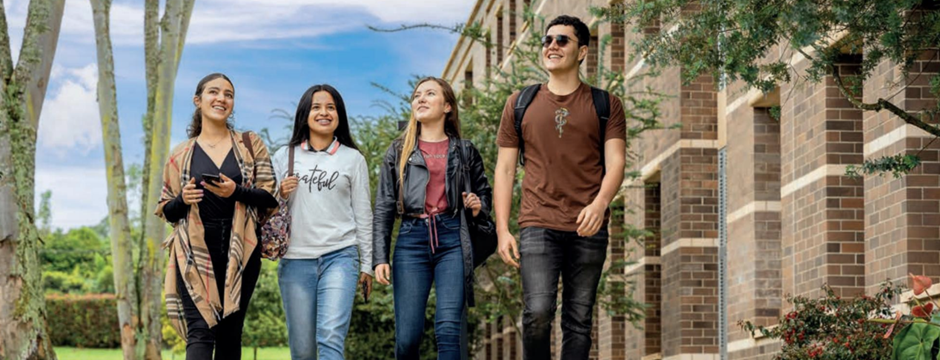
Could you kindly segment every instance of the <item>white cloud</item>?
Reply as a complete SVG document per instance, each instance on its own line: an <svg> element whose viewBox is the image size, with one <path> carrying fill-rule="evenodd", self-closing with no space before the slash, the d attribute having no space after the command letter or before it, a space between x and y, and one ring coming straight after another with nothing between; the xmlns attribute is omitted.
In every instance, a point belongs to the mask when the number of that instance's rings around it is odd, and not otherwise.
<svg viewBox="0 0 940 360"><path fill-rule="evenodd" d="M143 46L143 28L144 16L142 2L135 2L134 4L116 3L112 4L110 18L109 29L113 46L130 45ZM60 36L73 36L80 42L91 44L95 44L94 21L90 1L67 1L63 16L62 26Z"/></svg>
<svg viewBox="0 0 940 360"><path fill-rule="evenodd" d="M230 4L234 7L242 7L256 12L268 8L300 9L306 7L310 7L314 10L326 7L343 7L363 9L367 13L383 22L430 22L448 24L466 21L476 1L471 0L321 0L205 0L217 7ZM316 21L325 20L315 12L311 12L306 14L310 21Z"/></svg>
<svg viewBox="0 0 940 360"><path fill-rule="evenodd" d="M52 219L51 223L53 227L68 229L81 226L98 224L102 219L108 215L106 172L102 166L97 168L57 166L47 167L37 164L35 179L36 199L38 207L39 195L46 190L51 190Z"/></svg>
<svg viewBox="0 0 940 360"><path fill-rule="evenodd" d="M467 20L475 0L430 0L426 1L406 0L206 0L196 2L187 36L187 44L224 43L257 40L297 38L308 38L355 29L362 29L365 24L380 23L414 23L427 22L450 25ZM141 1L119 1L112 5L110 19L110 32L114 46L143 46L143 6ZM68 1L64 12L61 33L62 37L82 44L94 44L94 32L92 11L89 1ZM10 34L14 49L18 49L27 9L25 1L14 1L7 9L7 16L11 29L17 29Z"/></svg>
<svg viewBox="0 0 940 360"><path fill-rule="evenodd" d="M51 83L57 83L61 84L58 88L48 94L41 113L38 137L38 144L63 158L76 151L85 155L102 143L102 136L96 91L97 87L97 69L95 64L90 64L82 68L76 69L58 69L54 71L57 76L51 77Z"/></svg>

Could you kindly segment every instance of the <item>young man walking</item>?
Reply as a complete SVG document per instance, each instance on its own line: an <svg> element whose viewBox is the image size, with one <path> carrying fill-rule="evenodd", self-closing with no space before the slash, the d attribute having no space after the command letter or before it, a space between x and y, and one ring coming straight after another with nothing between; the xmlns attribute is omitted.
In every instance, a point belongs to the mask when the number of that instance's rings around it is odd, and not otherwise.
<svg viewBox="0 0 940 360"><path fill-rule="evenodd" d="M559 275L562 279L562 360L587 359L591 345L592 312L608 244L608 207L623 181L624 174L626 126L621 100L582 82L579 77L579 65L588 54L590 35L588 27L578 18L562 15L551 21L542 40L542 63L551 76L546 84L531 86L510 96L503 111L497 142L499 149L494 185L494 198L500 257L509 265L520 268L524 295L523 330L524 360L550 359L550 333L555 312ZM519 245L508 229L517 158L523 162L525 168L519 224L522 230Z"/></svg>

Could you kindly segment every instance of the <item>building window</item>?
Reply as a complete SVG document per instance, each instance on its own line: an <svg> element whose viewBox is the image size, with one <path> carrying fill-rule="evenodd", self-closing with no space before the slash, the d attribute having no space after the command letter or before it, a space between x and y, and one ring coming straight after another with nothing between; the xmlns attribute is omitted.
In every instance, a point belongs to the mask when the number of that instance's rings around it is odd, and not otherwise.
<svg viewBox="0 0 940 360"><path fill-rule="evenodd" d="M473 98L472 94L473 82L473 73L469 66L465 72L464 83L464 91L462 92L462 96L465 106L472 104Z"/></svg>
<svg viewBox="0 0 940 360"><path fill-rule="evenodd" d="M587 56L585 60L587 78L593 85L598 86L599 82L598 70L598 66L600 54L600 47L598 41L598 37L596 34L592 34L590 38L589 48Z"/></svg>
<svg viewBox="0 0 940 360"><path fill-rule="evenodd" d="M497 13L497 42L496 46L497 56L497 64L500 65L502 64L504 51L504 32L502 8Z"/></svg>
<svg viewBox="0 0 940 360"><path fill-rule="evenodd" d="M509 0L509 10L508 14L509 18L509 44L513 43L516 39L517 31L517 11L516 0Z"/></svg>

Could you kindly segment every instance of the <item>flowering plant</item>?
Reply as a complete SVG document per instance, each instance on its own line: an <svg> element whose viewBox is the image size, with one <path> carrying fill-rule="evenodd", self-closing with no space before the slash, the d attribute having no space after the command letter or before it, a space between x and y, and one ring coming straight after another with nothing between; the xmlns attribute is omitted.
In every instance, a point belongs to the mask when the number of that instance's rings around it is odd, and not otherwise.
<svg viewBox="0 0 940 360"><path fill-rule="evenodd" d="M909 274L912 284L913 296L911 302L912 306L910 314L906 315L897 310L893 319L874 318L870 322L889 326L882 338L889 339L893 334L892 359L899 360L925 360L940 359L940 347L937 342L940 338L940 314L937 310L936 304L927 290L933 285L929 277ZM918 297L922 295L926 295L923 302Z"/></svg>
<svg viewBox="0 0 940 360"><path fill-rule="evenodd" d="M778 325L770 327L756 326L748 321L742 321L737 324L753 336L755 332L760 332L765 337L782 341L780 352L774 356L774 360L807 360L812 359L837 360L853 360L892 359L892 339L884 336L892 321L891 302L902 290L887 281L876 295L848 298L842 298L829 286L823 286L824 297L813 299L801 296L786 298L792 306L792 310L779 319ZM873 317L882 320L886 323L871 321Z"/></svg>

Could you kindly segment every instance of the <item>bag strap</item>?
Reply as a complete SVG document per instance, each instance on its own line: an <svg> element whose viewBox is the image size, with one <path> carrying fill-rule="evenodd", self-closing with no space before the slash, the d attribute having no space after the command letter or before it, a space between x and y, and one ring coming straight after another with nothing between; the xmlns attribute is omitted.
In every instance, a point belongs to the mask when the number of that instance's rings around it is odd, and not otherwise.
<svg viewBox="0 0 940 360"><path fill-rule="evenodd" d="M591 89L593 102L596 113L599 120L600 158L600 163L606 174L605 151L605 145L606 129L610 113L610 101L609 92L593 87Z"/></svg>
<svg viewBox="0 0 940 360"><path fill-rule="evenodd" d="M518 152L519 164L524 166L525 162L524 155L524 150L525 146L522 131L522 122L526 111L528 107L533 101L535 96L540 88L541 84L534 84L526 87L522 90L516 100L514 107L514 125L518 139Z"/></svg>
<svg viewBox="0 0 940 360"><path fill-rule="evenodd" d="M463 183L465 190L468 194L472 192L470 181L469 164L469 160L465 152L466 143L462 140L458 140L462 143L459 144L458 153L461 165L461 179Z"/></svg>
<svg viewBox="0 0 940 360"><path fill-rule="evenodd" d="M246 131L242 133L243 143L249 152L249 153L254 164L255 161L255 155L252 142L250 136L250 131ZM255 167L253 163L252 172L252 181L254 180L255 174Z"/></svg>
<svg viewBox="0 0 940 360"><path fill-rule="evenodd" d="M251 157L253 161L255 160L255 156L253 146L250 138L249 131L246 131L242 133L243 141L243 143L248 150Z"/></svg>
<svg viewBox="0 0 940 360"><path fill-rule="evenodd" d="M293 175L294 171L293 172L294 164L294 146L292 146L288 145L288 154L289 158L288 165L288 171L287 176L289 176Z"/></svg>
<svg viewBox="0 0 940 360"><path fill-rule="evenodd" d="M404 215L403 190L403 184L404 178L399 179L399 184L396 190L398 193L397 209L399 217L401 217ZM399 155L396 164L401 160L401 158L404 154L399 150ZM397 184L393 184L393 186L395 185Z"/></svg>

